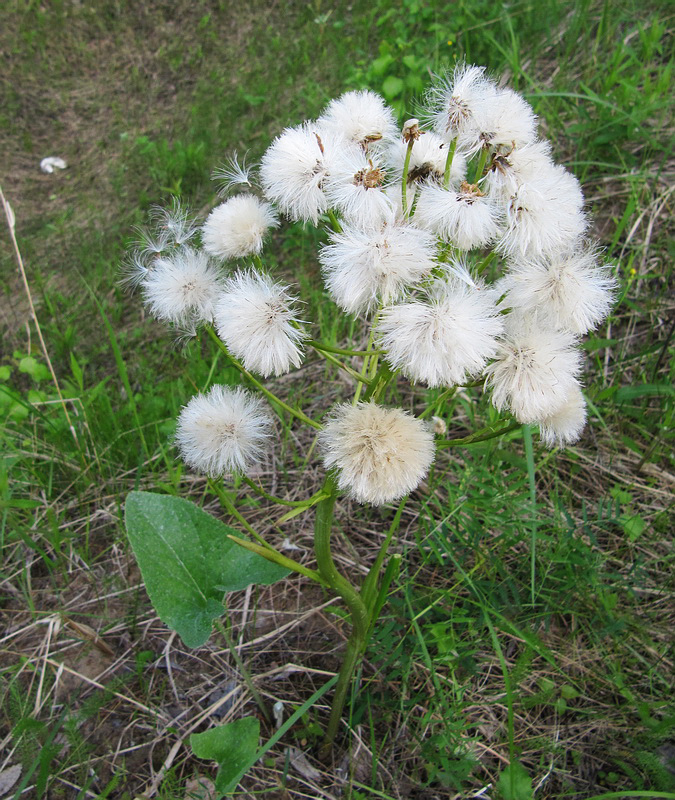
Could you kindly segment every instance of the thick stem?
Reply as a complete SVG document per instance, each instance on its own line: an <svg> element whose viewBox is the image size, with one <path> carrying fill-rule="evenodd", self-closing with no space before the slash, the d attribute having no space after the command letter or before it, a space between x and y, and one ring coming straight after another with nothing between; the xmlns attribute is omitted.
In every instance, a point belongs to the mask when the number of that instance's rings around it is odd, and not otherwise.
<svg viewBox="0 0 675 800"><path fill-rule="evenodd" d="M408 216L407 191L408 175L411 156L414 143L414 139L411 138L407 145L407 148L404 163L402 178L402 209L404 218Z"/></svg>
<svg viewBox="0 0 675 800"><path fill-rule="evenodd" d="M330 538L332 526L333 510L337 494L333 479L328 475L324 487L324 491L328 496L317 504L315 524L315 538L314 545L319 574L346 604L351 614L353 625L363 639L368 629L369 620L367 610L358 592L338 571L333 560L330 545Z"/></svg>
<svg viewBox="0 0 675 800"><path fill-rule="evenodd" d="M481 151L476 167L473 179L473 183L477 184L482 177L486 165L489 152L488 146L484 146Z"/></svg>
<svg viewBox="0 0 675 800"><path fill-rule="evenodd" d="M361 658L366 645L366 639L358 634L355 628L347 643L343 661L339 673L332 705L330 717L321 749L321 757L324 758L328 756L330 749L337 734L348 692L354 672Z"/></svg>
<svg viewBox="0 0 675 800"><path fill-rule="evenodd" d="M449 188L450 181L451 169L457 144L457 138L452 140L449 146L448 154L446 160L443 183L445 189Z"/></svg>
<svg viewBox="0 0 675 800"><path fill-rule="evenodd" d="M366 645L370 621L370 615L358 592L338 571L331 554L330 543L334 506L337 495L337 488L331 475L326 478L324 489L328 496L317 505L315 524L315 550L319 574L342 599L351 613L352 629L339 675L335 693L331 708L331 713L322 748L322 753L327 754L337 733L348 691L354 671L362 656Z"/></svg>

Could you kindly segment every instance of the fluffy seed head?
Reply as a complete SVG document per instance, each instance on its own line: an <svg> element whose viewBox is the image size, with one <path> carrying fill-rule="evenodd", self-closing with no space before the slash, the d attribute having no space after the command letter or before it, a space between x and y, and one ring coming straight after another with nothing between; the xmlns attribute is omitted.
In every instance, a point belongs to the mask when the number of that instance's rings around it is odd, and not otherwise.
<svg viewBox="0 0 675 800"><path fill-rule="evenodd" d="M482 103L476 115L476 122L480 132L480 139L482 143L494 147L506 146L519 147L532 143L536 138L537 118L531 107L519 94L508 88L498 90L490 97L489 102ZM460 135L460 143L470 148L473 140L463 143Z"/></svg>
<svg viewBox="0 0 675 800"><path fill-rule="evenodd" d="M573 246L587 227L587 220L583 211L583 194L576 178L562 167L552 166L530 181L521 185L507 204L507 226L497 245L498 251L506 255L539 256L549 256Z"/></svg>
<svg viewBox="0 0 675 800"><path fill-rule="evenodd" d="M575 338L571 333L542 326L538 320L511 313L507 319L507 332L498 349L496 359L487 369L488 382L493 391L492 402L499 410L508 406L519 422L526 423L538 422L557 413L563 407L578 388L577 378L581 367L580 351L575 348Z"/></svg>
<svg viewBox="0 0 675 800"><path fill-rule="evenodd" d="M336 158L332 171L325 184L325 192L329 205L338 210L348 223L363 226L376 226L384 223L391 214L392 204L384 189L387 184L387 173L382 160L357 148L343 150Z"/></svg>
<svg viewBox="0 0 675 800"><path fill-rule="evenodd" d="M325 182L333 170L336 157L345 149L358 148L313 122L307 122L300 126L286 129L273 142L262 157L260 176L266 198L278 204L279 208L293 220L311 221L315 226L318 222L319 216L327 210L328 204L324 192Z"/></svg>
<svg viewBox="0 0 675 800"><path fill-rule="evenodd" d="M414 218L415 223L435 233L442 239L450 242L462 250L467 250L488 245L498 235L501 218L501 209L492 199L484 195L477 186L463 182L457 192L435 185L428 185L422 188Z"/></svg>
<svg viewBox="0 0 675 800"><path fill-rule="evenodd" d="M153 220L156 226L159 236L166 235L167 241L176 246L184 245L197 233L198 227L187 208L182 205L179 199L174 197L169 208L157 206L153 208L152 213Z"/></svg>
<svg viewBox="0 0 675 800"><path fill-rule="evenodd" d="M576 442L580 438L586 423L586 404L580 387L576 387L571 393L567 401L560 410L539 422L540 430L540 436L545 445L549 447L562 447Z"/></svg>
<svg viewBox="0 0 675 800"><path fill-rule="evenodd" d="M195 395L182 410L178 419L175 441L186 464L199 472L215 477L232 472L244 472L254 463L260 460L265 443L270 436L273 422L261 400L242 388L214 385L208 393Z"/></svg>
<svg viewBox="0 0 675 800"><path fill-rule="evenodd" d="M525 314L537 313L555 327L581 335L597 327L611 310L616 282L608 267L598 266L598 251L590 248L554 255L549 262L539 259L529 259L514 260L500 283L501 290L509 292L506 305Z"/></svg>
<svg viewBox="0 0 675 800"><path fill-rule="evenodd" d="M387 223L377 228L362 229L358 227L345 225L342 232L331 235L332 243L322 248L319 255L328 289L338 305L349 313L358 313L371 310L380 300L387 303L394 301L405 289L430 273L435 265L435 240L431 234L405 223L396 223L391 215Z"/></svg>
<svg viewBox="0 0 675 800"><path fill-rule="evenodd" d="M303 354L298 344L306 337L304 331L297 326L294 310L294 300L288 293L286 286L274 282L267 276L241 270L226 281L215 310L215 323L218 334L233 355L242 361L246 369L264 376L285 374L292 366L299 367Z"/></svg>
<svg viewBox="0 0 675 800"><path fill-rule="evenodd" d="M435 132L448 143L459 136L472 152L476 146L480 147L480 132L477 123L485 106L490 103L496 92L496 86L485 75L485 67L461 64L455 67L453 74L431 88L427 96L427 104Z"/></svg>
<svg viewBox="0 0 675 800"><path fill-rule="evenodd" d="M437 281L429 292L428 302L416 301L387 307L382 310L377 329L380 344L386 352L386 359L394 369L401 369L411 380L425 383L429 386L450 386L463 383L470 377L482 372L490 358L494 357L498 348L497 338L503 331L504 325L496 305L496 292L479 285L471 285L452 275L447 281Z"/></svg>
<svg viewBox="0 0 675 800"><path fill-rule="evenodd" d="M183 247L170 254L161 256L155 259L141 284L144 302L148 305L150 311L156 318L187 327L196 322L212 321L216 299L222 286L222 276L218 268L211 263L206 253L187 247Z"/></svg>
<svg viewBox="0 0 675 800"><path fill-rule="evenodd" d="M279 226L278 218L270 204L262 201L253 195L243 194L232 197L211 211L202 229L202 238L204 249L213 256L226 259L243 257L261 251L264 237L270 228Z"/></svg>
<svg viewBox="0 0 675 800"><path fill-rule="evenodd" d="M551 156L551 145L545 141L537 141L520 147L502 148L494 155L485 178L485 183L491 196L506 201L515 194L519 186L533 181L542 174L549 173L554 165Z"/></svg>
<svg viewBox="0 0 675 800"><path fill-rule="evenodd" d="M367 150L369 146L379 142L393 140L398 132L393 112L379 95L369 90L348 92L330 102L318 121L324 128Z"/></svg>
<svg viewBox="0 0 675 800"><path fill-rule="evenodd" d="M396 500L415 489L425 476L434 458L433 433L425 423L401 409L388 409L371 402L356 405L344 404L335 409L319 436L326 469L334 467L338 470L338 486L358 502L379 505Z"/></svg>

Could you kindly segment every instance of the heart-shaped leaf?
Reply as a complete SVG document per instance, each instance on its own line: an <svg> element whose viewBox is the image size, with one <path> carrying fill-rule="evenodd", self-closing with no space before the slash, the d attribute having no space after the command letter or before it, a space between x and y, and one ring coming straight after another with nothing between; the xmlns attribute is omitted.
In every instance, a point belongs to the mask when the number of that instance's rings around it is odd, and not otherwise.
<svg viewBox="0 0 675 800"><path fill-rule="evenodd" d="M288 570L240 547L227 536L232 535L242 538L239 533L188 501L177 497L134 490L127 496L125 515L127 533L142 574L149 597L161 620L180 635L187 647L199 647L209 639L213 620L224 613L223 593L242 589L253 583L269 585L286 576Z"/></svg>
<svg viewBox="0 0 675 800"><path fill-rule="evenodd" d="M215 781L215 786L220 795L234 791L238 783L254 761L258 745L260 724L256 717L247 717L242 719L190 736L190 744L193 752L197 757L216 761L220 767Z"/></svg>

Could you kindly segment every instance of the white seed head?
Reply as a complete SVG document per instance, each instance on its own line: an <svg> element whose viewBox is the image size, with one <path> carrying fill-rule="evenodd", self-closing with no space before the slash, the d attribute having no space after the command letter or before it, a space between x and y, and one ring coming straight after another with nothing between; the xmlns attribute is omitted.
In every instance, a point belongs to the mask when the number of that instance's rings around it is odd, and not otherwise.
<svg viewBox="0 0 675 800"><path fill-rule="evenodd" d="M498 349L498 338L505 327L496 305L496 292L481 285L471 285L452 275L445 281L437 281L430 290L428 302L416 301L386 307L382 310L377 328L380 344L386 352L386 359L394 369L400 369L411 380L424 383L431 387L461 384L471 377L483 372L489 359L494 357Z"/></svg>
<svg viewBox="0 0 675 800"><path fill-rule="evenodd" d="M154 258L150 269L141 284L144 300L152 315L161 320L165 320L184 327L197 322L209 322L213 317L216 299L222 287L222 275L219 269L212 264L207 254L188 247L183 247L171 253Z"/></svg>
<svg viewBox="0 0 675 800"><path fill-rule="evenodd" d="M578 180L561 166L553 166L540 172L539 176L520 186L508 202L506 210L506 227L497 244L498 252L512 256L519 255L528 257L549 256L574 246L585 230L588 223L583 210L584 199Z"/></svg>
<svg viewBox="0 0 675 800"><path fill-rule="evenodd" d="M545 141L537 141L520 147L508 148L496 153L491 162L490 167L483 181L491 196L507 201L515 194L519 186L536 180L538 176L550 172L554 165L551 156L551 145Z"/></svg>
<svg viewBox="0 0 675 800"><path fill-rule="evenodd" d="M578 388L578 377L581 367L580 351L575 347L576 339L571 333L543 326L537 318L525 318L518 314L512 313L507 316L507 331L497 351L496 359L487 369L488 383L493 389L492 401L497 409L509 408L518 421L524 423L533 423L554 415L563 407Z"/></svg>
<svg viewBox="0 0 675 800"><path fill-rule="evenodd" d="M476 122L479 129L481 142L492 147L521 147L536 141L537 118L529 104L516 92L508 88L504 88L496 91L489 101L482 104L476 115ZM473 141L473 137L466 145L470 146ZM464 144L460 135L459 144Z"/></svg>
<svg viewBox="0 0 675 800"><path fill-rule="evenodd" d="M499 283L502 292L507 291L506 305L525 314L538 314L555 327L581 335L597 327L609 313L613 303L616 281L611 273L611 268L598 265L598 251L592 248L553 255L549 261L538 259L520 259L512 261L505 276Z"/></svg>
<svg viewBox="0 0 675 800"><path fill-rule="evenodd" d="M491 102L496 93L496 85L485 76L485 67L461 64L456 66L451 76L447 77L431 88L426 97L429 116L436 132L444 141L449 142L460 136L463 143L472 153L480 145L480 132L477 122L481 115L485 106Z"/></svg>
<svg viewBox="0 0 675 800"><path fill-rule="evenodd" d="M566 403L555 413L539 421L540 436L545 445L549 447L562 447L576 442L580 438L586 423L586 404L580 387L576 387L571 393Z"/></svg>
<svg viewBox="0 0 675 800"><path fill-rule="evenodd" d="M326 469L335 467L338 472L338 486L358 502L379 505L399 499L415 489L424 478L434 458L433 433L427 424L399 408L388 409L371 402L355 405L346 404L336 407L319 436Z"/></svg>
<svg viewBox="0 0 675 800"><path fill-rule="evenodd" d="M348 143L343 138L323 129L317 123L307 122L300 126L286 129L273 142L263 156L260 173L262 185L267 198L278 205L281 210L293 220L311 221L315 226L318 222L319 216L327 210L328 205L324 191L325 183L332 171L335 159L343 150L357 147Z"/></svg>
<svg viewBox="0 0 675 800"><path fill-rule="evenodd" d="M408 224L397 222L391 214L387 223L376 228L363 228L345 225L342 232L331 235L331 244L323 247L319 254L327 287L338 305L349 313L368 312L381 301L388 303L398 298L405 289L429 274L435 265L435 239L431 234Z"/></svg>
<svg viewBox="0 0 675 800"><path fill-rule="evenodd" d="M265 445L271 434L273 421L262 401L243 388L233 388L222 385L214 385L208 393L195 395L182 410L178 419L175 441L186 464L197 471L214 477L233 472L244 472L261 458Z"/></svg>
<svg viewBox="0 0 675 800"><path fill-rule="evenodd" d="M298 325L294 310L294 299L288 294L288 287L274 282L267 276L241 270L226 281L215 308L215 323L218 334L234 357L242 361L246 369L264 376L285 374L293 366L297 368L302 361L302 352L299 345L305 337L304 332Z"/></svg>
<svg viewBox="0 0 675 800"><path fill-rule="evenodd" d="M318 123L326 129L365 149L369 149L373 144L377 149L378 143L392 141L397 135L397 128L393 112L385 103L382 97L371 91L364 90L345 93L340 97L332 100L319 118Z"/></svg>
<svg viewBox="0 0 675 800"><path fill-rule="evenodd" d="M202 238L204 249L213 256L225 259L239 258L255 253L262 251L264 237L270 229L279 226L278 218L271 205L260 200L254 195L243 194L232 197L211 211L202 228Z"/></svg>
<svg viewBox="0 0 675 800"><path fill-rule="evenodd" d="M447 190L437 185L428 185L422 188L415 214L413 218L415 223L433 232L442 239L451 243L463 250L486 246L492 242L499 232L502 215L500 206L474 186L463 182L458 191Z"/></svg>
<svg viewBox="0 0 675 800"><path fill-rule="evenodd" d="M392 211L392 204L384 189L388 182L387 172L382 158L378 158L372 154L366 154L361 149L350 148L342 151L335 160L332 171L325 184L325 192L329 205L339 211L347 223L362 226L377 226L387 221Z"/></svg>

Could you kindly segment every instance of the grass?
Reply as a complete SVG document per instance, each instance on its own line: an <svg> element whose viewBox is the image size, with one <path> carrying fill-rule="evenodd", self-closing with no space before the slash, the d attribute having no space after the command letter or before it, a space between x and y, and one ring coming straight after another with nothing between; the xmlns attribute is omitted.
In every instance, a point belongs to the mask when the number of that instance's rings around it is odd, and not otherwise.
<svg viewBox="0 0 675 800"><path fill-rule="evenodd" d="M463 57L503 75L532 102L559 158L582 179L598 236L621 281L620 299L609 322L586 341L590 426L579 446L550 454L517 430L504 440L449 451L416 501L404 510L397 549L405 558L361 674L337 771L329 772L310 757L326 703L307 710L242 783L244 796L327 797L340 789L350 797L524 797L673 796L672 583L673 390L672 307L672 135L670 113L672 12L667 3L522 1L503 6L484 0L437 2L302 4L149 3L41 4L14 0L3 9L2 49L9 56L2 79L0 138L8 154L1 185L16 214L17 234L44 338L76 436L72 432L40 346L7 237L0 246L5 279L1 304L0 417L0 537L4 557L1 649L2 768L22 766L11 794L27 797L185 798L187 780L212 776L210 766L176 745L196 722L204 729L255 709L226 643L217 633L206 648L190 652L154 617L120 524L125 493L137 487L187 495L215 511L218 498L178 463L168 442L179 407L214 374L229 382L237 378L204 341L183 352L116 285L116 267L150 207L175 193L205 211L216 198L208 174L235 149L255 159L281 128L318 113L330 96L364 85L382 92L398 109L411 108L430 77ZM231 634L260 694L292 715L337 669L342 636L340 609L296 579L231 598ZM355 323L338 317L320 293L314 237L293 225L271 245L268 258L299 285L329 342L344 342ZM339 561L343 569L365 571L394 510L372 511L357 530L346 502L340 509ZM317 415L340 389L322 363L313 362L296 382L279 382L295 403L307 404L321 386ZM300 491L308 443L287 432L285 466L275 466L276 493ZM478 388L444 412L454 434L462 436L491 419ZM265 503L243 491L243 512L261 534L272 528ZM283 530L297 548L311 549L309 521L301 516ZM66 157L68 170L43 176L37 166L45 154ZM306 487L318 486L320 470L311 458Z"/></svg>

